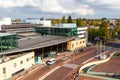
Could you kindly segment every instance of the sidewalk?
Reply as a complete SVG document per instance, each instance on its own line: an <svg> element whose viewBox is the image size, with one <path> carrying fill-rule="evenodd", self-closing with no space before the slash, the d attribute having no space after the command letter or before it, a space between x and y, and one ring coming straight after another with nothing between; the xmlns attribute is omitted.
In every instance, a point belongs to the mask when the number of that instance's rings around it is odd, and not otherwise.
<svg viewBox="0 0 120 80"><path fill-rule="evenodd" d="M43 64L38 64L34 66L34 68L32 67L28 69L28 72L27 75L30 75L33 72L39 74L40 76L44 75L44 73L48 72L50 69L48 69L48 66L46 66L46 62L49 58L47 58L43 60ZM59 55L56 56L56 60L60 60L64 62L65 60L71 59L71 57L74 57L75 56L74 52L71 51L71 52L68 52L68 51L64 52ZM21 73L11 78L10 80L22 80L22 78L24 78L25 77L25 71L22 72ZM63 64L61 61L59 64L56 64L58 67L61 63ZM40 70L41 71L41 73L37 73L38 70ZM88 48L86 48L86 50L88 49L88 50L91 49L91 48L88 47ZM81 54L80 56L85 55L85 54ZM76 56L76 58L79 57L79 56ZM52 68L55 68L55 67L52 67ZM63 59L65 59L64 61ZM86 51L85 52L86 53ZM93 48L93 47L92 47ZM42 70L42 71L41 71ZM34 76L34 75L33 76ZM26 80L26 79L25 79Z"/></svg>
<svg viewBox="0 0 120 80"><path fill-rule="evenodd" d="M27 71L28 71L27 75L28 75L33 72L37 70L38 69L42 68L46 66L46 61L50 59L48 58L45 59L44 58L42 64L37 64L33 66L35 67L30 67ZM64 52L56 56L56 60L59 60L63 58L68 57L74 54L73 52L66 52L68 51ZM26 75L26 71L23 71L22 72L12 77L10 80L20 80L20 78L24 77Z"/></svg>

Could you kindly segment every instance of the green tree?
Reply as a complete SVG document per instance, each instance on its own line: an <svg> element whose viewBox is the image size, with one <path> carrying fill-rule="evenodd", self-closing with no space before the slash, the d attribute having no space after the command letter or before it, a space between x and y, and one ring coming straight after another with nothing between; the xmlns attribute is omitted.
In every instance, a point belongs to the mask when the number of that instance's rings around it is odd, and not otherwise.
<svg viewBox="0 0 120 80"><path fill-rule="evenodd" d="M101 28L99 29L98 30L98 34L101 40L102 38L103 40L104 34L104 30L105 29Z"/></svg>
<svg viewBox="0 0 120 80"><path fill-rule="evenodd" d="M61 22L62 23L66 23L65 15L64 17L63 15Z"/></svg>
<svg viewBox="0 0 120 80"><path fill-rule="evenodd" d="M118 26L117 27L116 32L117 30L117 35L120 35L120 25Z"/></svg>
<svg viewBox="0 0 120 80"><path fill-rule="evenodd" d="M114 38L116 37L116 33L115 29L112 29L112 32L111 37Z"/></svg>
<svg viewBox="0 0 120 80"><path fill-rule="evenodd" d="M95 26L96 25L96 21L92 20L91 23L92 26Z"/></svg>
<svg viewBox="0 0 120 80"><path fill-rule="evenodd" d="M90 41L91 43L92 37L92 30L89 26L87 29L88 33L88 41Z"/></svg>
<svg viewBox="0 0 120 80"><path fill-rule="evenodd" d="M95 40L94 41L95 37L99 36L98 29L96 29L88 27L87 32L88 30L88 41L92 42L96 41Z"/></svg>
<svg viewBox="0 0 120 80"><path fill-rule="evenodd" d="M82 19L81 18L77 18L76 21L76 23L77 27L81 27L82 25Z"/></svg>
<svg viewBox="0 0 120 80"><path fill-rule="evenodd" d="M70 15L67 20L67 23L72 23L72 17Z"/></svg>
<svg viewBox="0 0 120 80"><path fill-rule="evenodd" d="M52 26L56 26L54 25L60 23L60 19L50 19L51 21Z"/></svg>
<svg viewBox="0 0 120 80"><path fill-rule="evenodd" d="M109 33L108 24L107 21L102 21L100 28L101 30L104 30L102 31L103 33L102 39L104 37L105 39L109 39L110 38L110 33ZM103 31L104 31L104 32Z"/></svg>

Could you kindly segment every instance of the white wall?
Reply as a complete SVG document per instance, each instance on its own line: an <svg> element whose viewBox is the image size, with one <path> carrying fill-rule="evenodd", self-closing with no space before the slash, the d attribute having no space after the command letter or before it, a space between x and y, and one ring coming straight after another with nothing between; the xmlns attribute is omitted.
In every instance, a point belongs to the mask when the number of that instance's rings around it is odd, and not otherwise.
<svg viewBox="0 0 120 80"><path fill-rule="evenodd" d="M0 18L0 24L3 25L11 25L12 24L11 19L12 18Z"/></svg>
<svg viewBox="0 0 120 80"><path fill-rule="evenodd" d="M8 78L12 77L12 74L22 69L27 69L32 66L33 63L34 65L34 52L32 52L34 51L30 52L22 56L8 61L0 64L0 80L8 79ZM3 74L3 70L4 66L6 69L6 74ZM22 64L19 62L23 61L23 64ZM16 68L15 65L14 64L16 64ZM29 59L28 61L26 60Z"/></svg>
<svg viewBox="0 0 120 80"><path fill-rule="evenodd" d="M87 38L87 27L79 27L78 29L77 27L77 32L78 38L83 38L83 37Z"/></svg>
<svg viewBox="0 0 120 80"><path fill-rule="evenodd" d="M26 23L37 24L42 24L44 26L51 26L51 20L44 20L36 19L32 18L34 19L26 19L25 21Z"/></svg>
<svg viewBox="0 0 120 80"><path fill-rule="evenodd" d="M62 24L55 24L55 26L60 27L67 27L72 28L73 27L77 27L75 23L64 23Z"/></svg>
<svg viewBox="0 0 120 80"><path fill-rule="evenodd" d="M1 29L1 25L11 25L12 23L12 22L11 18L0 18L0 31Z"/></svg>
<svg viewBox="0 0 120 80"><path fill-rule="evenodd" d="M39 24L43 24L43 26L51 26L51 20L41 20L37 23Z"/></svg>

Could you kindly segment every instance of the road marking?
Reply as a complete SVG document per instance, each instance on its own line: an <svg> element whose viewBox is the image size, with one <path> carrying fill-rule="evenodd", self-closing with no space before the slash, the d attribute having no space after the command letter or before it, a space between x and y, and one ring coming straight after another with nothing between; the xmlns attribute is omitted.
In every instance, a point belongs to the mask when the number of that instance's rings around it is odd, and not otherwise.
<svg viewBox="0 0 120 80"><path fill-rule="evenodd" d="M72 60L70 59L67 60L63 63L66 63Z"/></svg>
<svg viewBox="0 0 120 80"><path fill-rule="evenodd" d="M69 64L67 63L63 65L65 67L74 69L78 67L78 65L74 64Z"/></svg>
<svg viewBox="0 0 120 80"><path fill-rule="evenodd" d="M39 80L43 80L49 75L53 72L61 67L62 66L57 66L57 67L48 72L46 75L42 76Z"/></svg>
<svg viewBox="0 0 120 80"><path fill-rule="evenodd" d="M95 58L96 57L93 57L81 63L82 64L84 64L91 60Z"/></svg>
<svg viewBox="0 0 120 80"><path fill-rule="evenodd" d="M31 75L29 74L36 71L36 70L42 68L40 67L38 67L28 72L27 75ZM24 78L25 75L23 75L18 78L15 80L19 80L23 78ZM41 67L43 67L47 65L45 64Z"/></svg>

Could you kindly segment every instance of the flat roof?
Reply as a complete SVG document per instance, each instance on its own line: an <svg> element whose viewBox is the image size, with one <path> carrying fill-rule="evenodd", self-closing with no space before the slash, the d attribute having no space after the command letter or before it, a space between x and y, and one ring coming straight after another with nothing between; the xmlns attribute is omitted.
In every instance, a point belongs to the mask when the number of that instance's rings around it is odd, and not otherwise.
<svg viewBox="0 0 120 80"><path fill-rule="evenodd" d="M69 27L57 26L35 26L37 27L44 28L42 27L49 28L69 28L67 29L72 28L78 28L76 27Z"/></svg>
<svg viewBox="0 0 120 80"><path fill-rule="evenodd" d="M59 44L72 40L76 38L74 37L68 37L58 36L48 35L50 36L46 35L48 36L38 36L25 38L18 40L18 47L14 49L8 50L1 52L0 53L1 54L8 54L20 52L31 50L37 49L50 46Z"/></svg>
<svg viewBox="0 0 120 80"><path fill-rule="evenodd" d="M3 29L10 28L8 29L13 28L20 28L23 27L21 28L27 27L40 26L42 24L32 24L28 23L30 24L26 23L27 24L18 23L20 24L16 24L6 25L1 25L1 29Z"/></svg>
<svg viewBox="0 0 120 80"><path fill-rule="evenodd" d="M14 33L0 33L0 37L12 35L16 34Z"/></svg>

